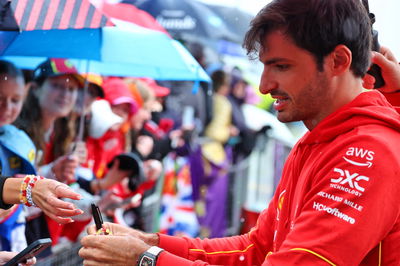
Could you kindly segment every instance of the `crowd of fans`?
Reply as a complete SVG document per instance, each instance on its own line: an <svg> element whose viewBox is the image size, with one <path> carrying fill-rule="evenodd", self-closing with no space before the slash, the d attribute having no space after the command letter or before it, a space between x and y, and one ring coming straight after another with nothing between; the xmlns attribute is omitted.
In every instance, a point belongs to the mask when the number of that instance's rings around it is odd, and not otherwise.
<svg viewBox="0 0 400 266"><path fill-rule="evenodd" d="M237 69L231 72L220 69L211 73L212 84L199 84L198 93L194 93L195 82L157 82L149 78L111 77L79 73L68 60L51 58L42 63L33 71L24 70L24 78L12 73L21 71L9 62L1 60L1 79L0 92L3 108L0 120L3 132L11 131L15 134L2 132L1 143L16 143L5 156L11 166L2 165L3 175L34 174L66 184L82 197L79 201L66 199L77 205L83 212L73 218L70 223L62 224L40 208L16 206L8 210L0 211L1 243L2 250L19 251L28 244L40 238L50 237L54 247L61 243L76 243L85 232L85 228L92 220L90 203L97 203L107 220L144 230L142 202L145 197L152 193L158 180L163 176L164 184L162 199L160 231L173 234L207 237L220 237L226 235L230 167L239 162L251 152L257 132L250 130L246 125L241 106L254 93ZM189 203L189 212L181 218L165 212L171 203L167 197L186 191L184 197ZM211 85L214 93L208 93ZM189 223L187 217L193 217Z"/></svg>

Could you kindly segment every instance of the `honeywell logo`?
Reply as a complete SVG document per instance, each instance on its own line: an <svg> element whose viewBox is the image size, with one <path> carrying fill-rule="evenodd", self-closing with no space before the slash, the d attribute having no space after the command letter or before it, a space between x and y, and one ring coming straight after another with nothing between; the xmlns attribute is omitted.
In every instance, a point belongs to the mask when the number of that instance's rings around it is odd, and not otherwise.
<svg viewBox="0 0 400 266"><path fill-rule="evenodd" d="M362 166L371 167L373 163L371 162L373 161L375 152L366 149L354 147L350 147L346 152L345 156L343 156L343 159L347 162L354 165L358 166Z"/></svg>

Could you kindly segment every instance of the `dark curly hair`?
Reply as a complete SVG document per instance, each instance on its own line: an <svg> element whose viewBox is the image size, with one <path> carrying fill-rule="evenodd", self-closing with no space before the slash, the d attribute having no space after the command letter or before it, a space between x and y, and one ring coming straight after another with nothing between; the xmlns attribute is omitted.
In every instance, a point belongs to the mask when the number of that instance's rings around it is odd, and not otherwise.
<svg viewBox="0 0 400 266"><path fill-rule="evenodd" d="M279 29L284 31L294 42L297 46L310 52L315 57L319 70L323 71L323 58L333 51L336 46L342 44L348 47L352 53L352 62L350 68L355 76L361 77L364 76L370 64L371 30L371 26L367 11L359 0L274 0L262 9L252 21L249 30L246 34L243 45L249 55L253 57L259 53L262 48L266 36L271 32Z"/></svg>

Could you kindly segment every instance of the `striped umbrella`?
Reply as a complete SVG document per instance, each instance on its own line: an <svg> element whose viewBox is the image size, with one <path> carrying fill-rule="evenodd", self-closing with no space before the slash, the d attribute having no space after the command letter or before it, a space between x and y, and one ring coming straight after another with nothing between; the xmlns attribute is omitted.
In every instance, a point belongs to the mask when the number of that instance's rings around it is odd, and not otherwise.
<svg viewBox="0 0 400 266"><path fill-rule="evenodd" d="M23 31L38 30L64 29L98 28L113 24L87 0L14 0L10 1L6 0L0 0L0 20L4 22L0 26L0 30L19 30ZM7 19L3 19L6 15Z"/></svg>

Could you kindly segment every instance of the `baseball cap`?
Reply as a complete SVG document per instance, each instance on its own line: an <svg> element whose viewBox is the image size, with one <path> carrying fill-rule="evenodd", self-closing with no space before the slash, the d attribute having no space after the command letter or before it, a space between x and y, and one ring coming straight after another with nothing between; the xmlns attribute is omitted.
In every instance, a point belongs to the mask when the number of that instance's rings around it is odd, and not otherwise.
<svg viewBox="0 0 400 266"><path fill-rule="evenodd" d="M121 79L116 77L113 77L108 79L103 83L103 87L105 94L105 99L112 105L116 105L120 104L127 103L130 105L131 109L131 114L135 114L139 107L138 105L132 96L129 89L128 85Z"/></svg>
<svg viewBox="0 0 400 266"><path fill-rule="evenodd" d="M146 83L153 91L156 97L164 97L170 94L170 89L166 87L161 86L156 83L156 81L150 78L140 78L138 79Z"/></svg>
<svg viewBox="0 0 400 266"><path fill-rule="evenodd" d="M43 80L49 77L52 77L64 75L70 75L74 77L78 82L80 87L84 87L84 79L79 73L73 64L68 59L56 58L49 58L36 67L33 74L33 79L37 81L39 80Z"/></svg>

